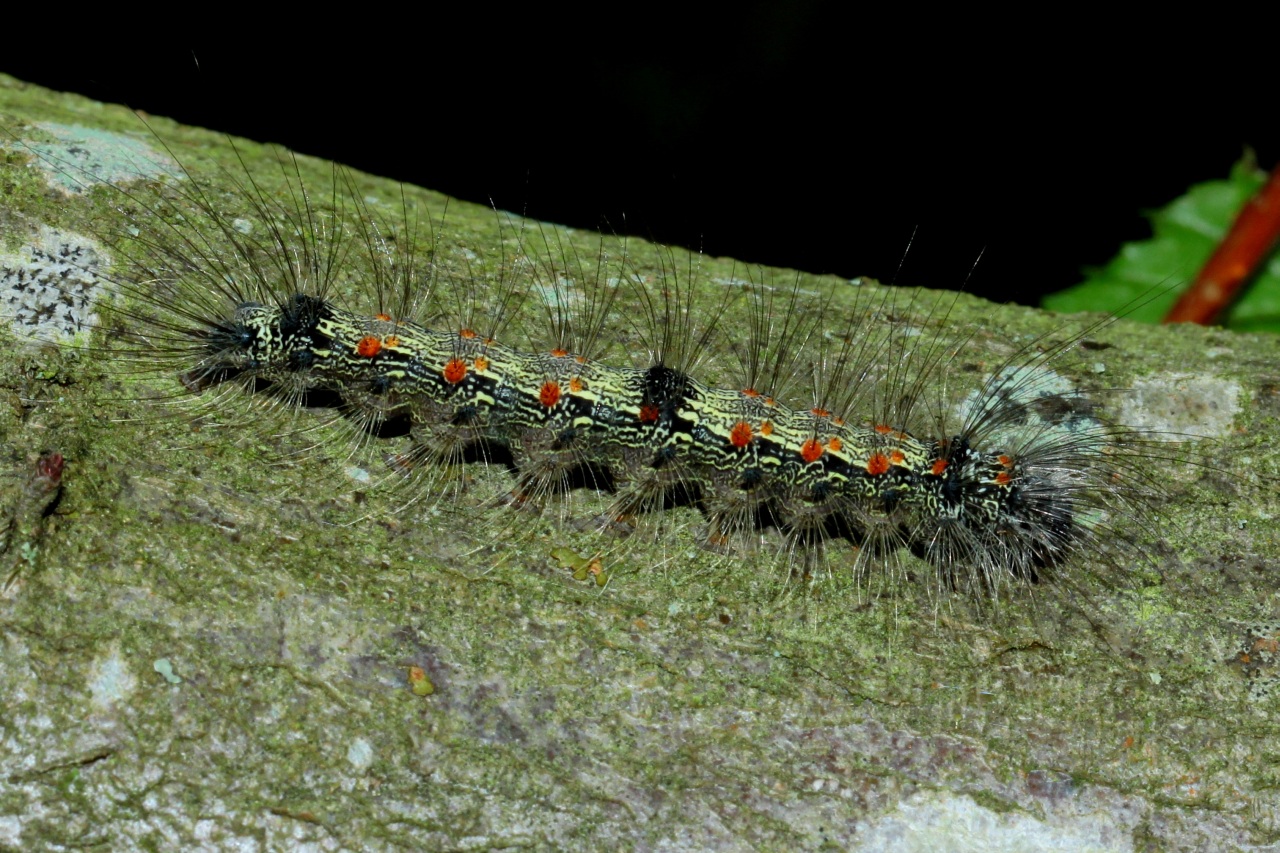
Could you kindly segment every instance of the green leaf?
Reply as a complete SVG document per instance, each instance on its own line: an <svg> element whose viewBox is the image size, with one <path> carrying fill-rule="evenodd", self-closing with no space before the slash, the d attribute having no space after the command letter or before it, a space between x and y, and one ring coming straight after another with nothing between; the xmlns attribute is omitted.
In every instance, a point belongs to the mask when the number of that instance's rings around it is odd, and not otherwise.
<svg viewBox="0 0 1280 853"><path fill-rule="evenodd" d="M1232 167L1229 179L1207 182L1191 187L1187 193L1150 216L1154 236L1147 240L1125 244L1118 255L1100 269L1086 270L1086 278L1082 283L1044 298L1044 308L1062 312L1095 311L1116 313L1141 322L1158 323L1212 253L1247 200L1265 183L1267 176L1248 154ZM1280 331L1280 256L1273 255L1251 285L1222 321L1227 328L1244 331Z"/></svg>

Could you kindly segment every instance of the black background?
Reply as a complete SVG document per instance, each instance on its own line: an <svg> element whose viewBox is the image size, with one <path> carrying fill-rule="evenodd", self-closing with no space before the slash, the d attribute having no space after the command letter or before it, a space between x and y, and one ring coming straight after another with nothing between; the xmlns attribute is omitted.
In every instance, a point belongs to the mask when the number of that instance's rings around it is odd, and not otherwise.
<svg viewBox="0 0 1280 853"><path fill-rule="evenodd" d="M551 221L624 232L759 263L973 292L1026 304L1078 280L1083 266L1103 264L1126 241L1147 235L1142 212L1163 205L1196 182L1223 177L1248 145L1267 169L1277 164L1279 119L1264 26L1242 22L1144 20L1123 28L1110 18L1067 19L1063 10L1039 8L987 19L970 10L942 20L918 7L874 19L836 3L741 3L731 12L698 17L653 7L582 19L514 16L495 6L464 16L428 8L413 21L370 7L378 21L335 21L250 44L203 43L197 29L159 45L103 39L59 58L6 44L0 69L26 80L341 161L358 168Z"/></svg>

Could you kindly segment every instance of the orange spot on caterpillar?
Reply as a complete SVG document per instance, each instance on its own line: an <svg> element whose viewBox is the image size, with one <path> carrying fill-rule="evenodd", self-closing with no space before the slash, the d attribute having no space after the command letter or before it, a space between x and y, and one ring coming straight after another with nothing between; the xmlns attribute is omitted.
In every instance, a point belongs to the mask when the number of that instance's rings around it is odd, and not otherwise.
<svg viewBox="0 0 1280 853"><path fill-rule="evenodd" d="M385 322L389 322L392 320L391 316L385 313L378 313L373 316L374 320Z"/></svg>
<svg viewBox="0 0 1280 853"><path fill-rule="evenodd" d="M891 462L895 465L901 465L905 460L905 455L899 450L896 449L891 452L889 457Z"/></svg>
<svg viewBox="0 0 1280 853"><path fill-rule="evenodd" d="M948 460L944 459L937 459L931 464L930 473L936 476L941 476L949 465Z"/></svg>
<svg viewBox="0 0 1280 853"><path fill-rule="evenodd" d="M560 401L561 391L559 384L553 381L548 381L543 384L540 390L539 396L539 400L542 405L547 408L553 407Z"/></svg>
<svg viewBox="0 0 1280 853"><path fill-rule="evenodd" d="M800 452L801 458L807 463L811 463L817 461L824 454L824 449L821 443L811 437L803 443Z"/></svg>
<svg viewBox="0 0 1280 853"><path fill-rule="evenodd" d="M467 365L462 359L456 358L452 358L446 364L443 370L443 376L446 382L453 384L457 384L463 381L467 372Z"/></svg>
<svg viewBox="0 0 1280 853"><path fill-rule="evenodd" d="M764 436L770 436L774 430L774 424L770 421L766 420L762 422L760 429L760 434Z"/></svg>
<svg viewBox="0 0 1280 853"><path fill-rule="evenodd" d="M371 358L377 355L382 349L382 342L377 336L366 336L357 343L356 352L359 356Z"/></svg>
<svg viewBox="0 0 1280 853"><path fill-rule="evenodd" d="M585 386L580 377L571 377L569 384L569 389L571 393L579 393L584 390Z"/></svg>
<svg viewBox="0 0 1280 853"><path fill-rule="evenodd" d="M739 421L731 428L729 439L731 444L739 449L744 448L750 444L754 437L754 432L750 424L744 421Z"/></svg>
<svg viewBox="0 0 1280 853"><path fill-rule="evenodd" d="M659 419L660 413L657 406L652 404L645 404L641 406L639 413L639 420L643 423L654 423Z"/></svg>
<svg viewBox="0 0 1280 853"><path fill-rule="evenodd" d="M1011 481L1011 475L1007 472L1000 472L993 480L994 484L1001 486L1007 486Z"/></svg>
<svg viewBox="0 0 1280 853"><path fill-rule="evenodd" d="M460 338L467 339L473 339L479 336L472 330L467 328L463 328L458 333Z"/></svg>
<svg viewBox="0 0 1280 853"><path fill-rule="evenodd" d="M1002 455L997 457L997 461L1004 467L1011 467L1013 463L1013 459L1007 455Z"/></svg>
<svg viewBox="0 0 1280 853"><path fill-rule="evenodd" d="M811 414L823 418L828 418L832 415L828 410L821 408L816 407L811 409Z"/></svg>
<svg viewBox="0 0 1280 853"><path fill-rule="evenodd" d="M388 347L395 348L401 346L401 339L395 335L389 335L384 340L385 345Z"/></svg>
<svg viewBox="0 0 1280 853"><path fill-rule="evenodd" d="M575 361L581 364L586 364L588 360L585 356L577 355L579 356L575 356Z"/></svg>
<svg viewBox="0 0 1280 853"><path fill-rule="evenodd" d="M840 452L843 448L843 441L838 437L832 437L827 444L827 449L832 452Z"/></svg>
<svg viewBox="0 0 1280 853"><path fill-rule="evenodd" d="M741 393L745 396L752 398L759 397L760 393L753 389L749 388L747 389L743 389Z"/></svg>
<svg viewBox="0 0 1280 853"><path fill-rule="evenodd" d="M873 476L879 476L888 472L890 465L889 459L885 455L877 453L872 455L866 462L866 469L869 474Z"/></svg>
<svg viewBox="0 0 1280 853"><path fill-rule="evenodd" d="M569 355L568 351L560 348L557 348L550 351L550 355L557 358L561 358L566 357Z"/></svg>
<svg viewBox="0 0 1280 853"><path fill-rule="evenodd" d="M876 424L873 428L875 432L883 435L892 433L894 431L891 426L884 424Z"/></svg>
<svg viewBox="0 0 1280 853"><path fill-rule="evenodd" d="M483 356L479 356L474 361L474 366L476 370L482 372L487 371L490 365L489 360Z"/></svg>

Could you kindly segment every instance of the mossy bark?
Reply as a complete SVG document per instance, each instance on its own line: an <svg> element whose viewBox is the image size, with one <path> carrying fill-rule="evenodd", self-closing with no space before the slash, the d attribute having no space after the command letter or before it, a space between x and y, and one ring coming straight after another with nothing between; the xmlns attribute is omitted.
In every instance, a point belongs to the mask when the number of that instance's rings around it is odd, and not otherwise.
<svg viewBox="0 0 1280 853"><path fill-rule="evenodd" d="M227 413L176 405L87 350L7 343L0 355L0 431L10 523L3 551L15 580L0 601L0 844L17 850L101 844L116 849L315 845L317 849L658 848L811 849L877 842L901 819L903 832L1036 834L1104 849L1229 847L1280 841L1280 733L1263 663L1241 664L1240 650L1276 642L1258 631L1280 616L1275 436L1280 430L1280 342L1197 328L1146 328L1120 321L1090 331L1084 386L1137 387L1169 431L1197 433L1147 460L1162 501L1118 525L1135 546L985 602L937 591L913 561L870 591L838 570L805 583L769 548L723 556L700 547L695 513L676 510L625 539L604 540L561 518L427 496L408 508L403 490L359 487L344 471L343 428L316 414L229 400ZM965 347L924 393L948 393L1067 321L1028 309L922 292L903 305L899 321L952 328ZM108 191L68 197L46 187L20 145L0 150L0 224L8 251L41 223L76 231L100 226L121 202ZM0 122L25 139L33 122L61 122L152 140L129 112L0 78ZM155 120L152 125L185 165L220 162L228 175L279 165L267 149ZM447 215L459 245L504 245L511 224L495 213L454 201ZM67 458L59 502L35 506L29 486L38 454L51 449ZM713 303L743 267L701 258L698 297ZM856 287L820 280L814 304L830 315L853 311ZM607 585L576 569L564 554L601 555ZM358 175L366 195L399 200L400 188ZM555 231L557 244L596 252L594 237ZM329 166L300 158L304 179L325 180ZM438 195L407 189L428 210L444 209Z"/></svg>

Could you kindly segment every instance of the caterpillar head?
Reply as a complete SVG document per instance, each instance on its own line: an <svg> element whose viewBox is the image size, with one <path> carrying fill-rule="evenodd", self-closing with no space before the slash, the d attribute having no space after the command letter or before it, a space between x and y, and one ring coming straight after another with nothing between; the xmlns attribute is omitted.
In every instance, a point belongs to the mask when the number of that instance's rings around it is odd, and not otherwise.
<svg viewBox="0 0 1280 853"><path fill-rule="evenodd" d="M180 376L184 385L195 392L232 379L246 381L297 382L315 362L314 335L317 325L327 309L322 298L296 293L278 305L272 306L250 301L239 304L229 318L212 323L200 333L202 355L196 367Z"/></svg>

